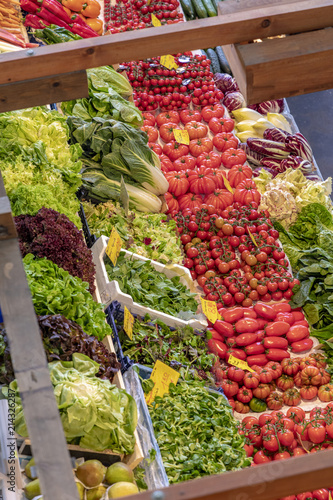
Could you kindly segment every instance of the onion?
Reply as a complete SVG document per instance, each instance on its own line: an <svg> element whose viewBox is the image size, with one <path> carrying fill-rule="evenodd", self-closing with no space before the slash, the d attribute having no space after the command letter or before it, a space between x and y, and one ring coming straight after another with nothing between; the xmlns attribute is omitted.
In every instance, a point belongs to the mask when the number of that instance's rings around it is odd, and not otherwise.
<svg viewBox="0 0 333 500"><path fill-rule="evenodd" d="M284 99L276 99L278 100L273 100L267 101L260 103L257 104L257 111L262 114L267 114L268 112L273 113L282 113L284 109Z"/></svg>
<svg viewBox="0 0 333 500"><path fill-rule="evenodd" d="M216 85L218 89L225 93L229 91L230 92L237 91L240 89L239 88L236 81L233 77L226 73L215 73L214 76L214 80Z"/></svg>
<svg viewBox="0 0 333 500"><path fill-rule="evenodd" d="M236 92L227 92L224 97L223 103L229 111L232 111L246 106L246 103L243 96L240 92L234 91Z"/></svg>

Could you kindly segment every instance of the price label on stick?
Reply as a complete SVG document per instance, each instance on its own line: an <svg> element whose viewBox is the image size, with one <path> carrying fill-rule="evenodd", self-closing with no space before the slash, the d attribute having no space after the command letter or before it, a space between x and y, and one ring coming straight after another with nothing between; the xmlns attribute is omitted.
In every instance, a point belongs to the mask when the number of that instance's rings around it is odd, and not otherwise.
<svg viewBox="0 0 333 500"><path fill-rule="evenodd" d="M239 368L252 372L255 372L246 362L239 359L231 355L230 355L228 359L228 363Z"/></svg>
<svg viewBox="0 0 333 500"><path fill-rule="evenodd" d="M111 233L105 252L110 259L114 266L115 266L122 246L122 241L115 227L113 227Z"/></svg>
<svg viewBox="0 0 333 500"><path fill-rule="evenodd" d="M224 175L223 178L224 184L227 190L233 194L234 192L234 191L230 184L228 180Z"/></svg>
<svg viewBox="0 0 333 500"><path fill-rule="evenodd" d="M126 306L124 308L124 329L129 338L132 340L133 334L134 317L133 316Z"/></svg>
<svg viewBox="0 0 333 500"><path fill-rule="evenodd" d="M253 243L257 248L258 246L258 245L252 233L247 226L247 230L250 237Z"/></svg>
<svg viewBox="0 0 333 500"><path fill-rule="evenodd" d="M177 129L173 129L173 131L176 142L187 145L189 145L190 141L188 132L187 130Z"/></svg>
<svg viewBox="0 0 333 500"><path fill-rule="evenodd" d="M146 402L150 406L157 396L162 397L164 394L169 392L169 387L171 383L177 384L180 374L176 371L170 367L161 362L162 361L157 360L154 366L150 379L152 379L155 384L151 392L150 392L145 396Z"/></svg>
<svg viewBox="0 0 333 500"><path fill-rule="evenodd" d="M329 493L329 500L332 500L332 495L330 490Z"/></svg>
<svg viewBox="0 0 333 500"><path fill-rule="evenodd" d="M160 64L168 69L177 69L178 67L178 66L175 61L175 58L171 55L165 55L160 57Z"/></svg>
<svg viewBox="0 0 333 500"><path fill-rule="evenodd" d="M202 307L203 312L209 321L214 324L218 319L221 319L221 317L217 310L217 307L216 302L212 301L206 300L201 297L201 301Z"/></svg>
<svg viewBox="0 0 333 500"><path fill-rule="evenodd" d="M161 21L153 14L151 14L151 21L153 25L153 26L157 27L161 26Z"/></svg>

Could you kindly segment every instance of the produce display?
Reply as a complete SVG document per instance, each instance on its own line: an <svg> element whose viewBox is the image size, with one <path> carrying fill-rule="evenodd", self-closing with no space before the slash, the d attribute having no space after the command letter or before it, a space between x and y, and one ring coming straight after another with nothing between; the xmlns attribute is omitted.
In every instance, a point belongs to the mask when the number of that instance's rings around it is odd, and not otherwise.
<svg viewBox="0 0 333 500"><path fill-rule="evenodd" d="M77 277L72 276L66 271L45 258L34 258L34 254L28 254L24 257L23 262L35 309L37 315L54 314L61 314L69 320L74 321L80 325L88 335L94 335L98 340L102 340L106 335L110 334L110 327L106 324L103 306L94 301L88 289L88 284Z"/></svg>
<svg viewBox="0 0 333 500"><path fill-rule="evenodd" d="M109 66L87 70L89 97L60 103L62 114L42 107L0 114L0 168L15 219L23 260L67 442L97 452L111 450L121 456L135 453L137 419L136 391L125 391L119 381L125 365L123 357L154 370L151 380L142 381L159 450L152 450L152 461L159 451L170 484L333 448L333 306L333 241L332 180L321 180L308 140L298 131L283 98L248 106L227 63L221 46L121 63L117 69ZM51 44L116 33L217 15L216 0L120 0L100 3L96 0L19 0L35 39ZM79 196L90 232L98 238L118 231L122 248L149 259L145 262L122 251L115 258L103 257L108 278L145 310L152 309L185 321L206 315L208 327L197 332L188 326L173 328L144 314L131 319L120 297L120 321L112 306L108 312L108 321L96 286L92 252L83 241ZM78 462L75 471L80 499L117 498L143 489L140 473L119 462L106 469L102 459ZM22 405L14 374L6 330L0 330L0 383L16 391L16 432L27 437ZM7 24L16 3L6 5L0 0L0 52L29 47ZM153 374L159 363L179 377L178 383L164 383L164 394L148 399L158 387ZM192 276L185 287L178 275L170 279L151 265L153 259L171 270L176 263ZM287 497L291 500L329 500L332 488ZM28 464L25 498L32 499L41 492L38 477L31 476ZM117 355L110 351L114 323L119 334ZM117 245L110 238L108 256Z"/></svg>
<svg viewBox="0 0 333 500"><path fill-rule="evenodd" d="M92 450L101 451L109 449L120 454L133 452L135 443L134 433L137 423L137 408L134 400L126 391L111 384L109 380L103 380L95 376L100 369L99 364L83 354L74 353L70 362L55 361L49 364L50 375L64 430L67 441ZM9 388L15 392L16 403L15 414L15 427L18 434L22 436L28 435L18 388L16 380L9 384Z"/></svg>
<svg viewBox="0 0 333 500"><path fill-rule="evenodd" d="M189 373L192 378L196 376L202 379L214 381L210 372L213 371L213 366L215 359L214 355L207 353L207 342L203 333L194 331L189 325L183 328L172 329L159 320L151 321L149 317L142 319L136 318L133 327L133 339L129 339L121 324L118 323L120 340L123 348L123 354L135 362L152 368L158 359L178 371L183 369L185 379Z"/></svg>
<svg viewBox="0 0 333 500"><path fill-rule="evenodd" d="M56 360L67 361L71 361L73 353L80 353L84 354L99 364L99 370L96 376L104 379L108 379L112 382L115 374L120 368L120 364L117 360L115 353L110 353L102 342L98 341L94 336L87 335L78 324L73 321L67 319L58 313L57 315L47 315L38 317L38 322L44 347L48 362ZM7 337L5 331L1 331L0 340L0 384L8 384L13 381L15 377L12 365Z"/></svg>
<svg viewBox="0 0 333 500"><path fill-rule="evenodd" d="M171 484L204 476L238 469L250 465L250 460L246 457L244 436L240 435L228 405L223 395L216 392L208 392L198 381L191 384L184 382L176 386L170 385L169 394L156 398L152 406L151 415L155 433L162 455L167 474Z"/></svg>
<svg viewBox="0 0 333 500"><path fill-rule="evenodd" d="M121 291L132 296L133 300L138 303L156 310L161 311L172 316L183 317L193 317L198 309L198 305L195 294L191 293L187 287L181 283L179 275L172 278L167 278L165 274L156 271L149 261L144 261L127 258L124 253L120 253L119 257L115 266L113 266L110 260L106 256L106 268L110 281L116 280L120 287Z"/></svg>
<svg viewBox="0 0 333 500"><path fill-rule="evenodd" d="M128 250L153 260L156 260L165 264L171 262L176 264L181 263L183 259L178 238L176 231L176 222L166 215L159 213L151 213L143 214L135 210L131 210L127 216L122 206L118 203L109 201L98 205L94 205L88 202L83 203L85 214L91 231L97 238L103 235L109 236L114 226L124 242L124 247Z"/></svg>

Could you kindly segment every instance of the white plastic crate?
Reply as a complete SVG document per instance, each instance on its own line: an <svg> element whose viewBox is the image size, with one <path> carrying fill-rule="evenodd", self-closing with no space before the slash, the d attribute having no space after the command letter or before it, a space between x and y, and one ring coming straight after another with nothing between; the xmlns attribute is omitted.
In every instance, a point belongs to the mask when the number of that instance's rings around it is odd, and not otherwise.
<svg viewBox="0 0 333 500"><path fill-rule="evenodd" d="M96 267L96 279L102 303L108 306L111 302L116 301L129 309L132 314L143 316L147 313L153 319L159 319L171 327L183 327L188 325L196 329L202 329L207 327L207 321L203 314L198 314L192 319L186 321L180 318L168 315L168 314L146 307L135 302L131 296L122 292L117 281L110 281L104 263L104 256L108 241L108 237L102 236L97 241L92 248L93 261ZM164 274L169 278L176 276L180 276L180 280L191 292L196 293L195 286L188 269L179 265L175 264L169 267L151 259L151 264L155 270ZM122 250L128 258L139 260L148 261L149 259L126 250ZM200 300L198 295L198 307Z"/></svg>

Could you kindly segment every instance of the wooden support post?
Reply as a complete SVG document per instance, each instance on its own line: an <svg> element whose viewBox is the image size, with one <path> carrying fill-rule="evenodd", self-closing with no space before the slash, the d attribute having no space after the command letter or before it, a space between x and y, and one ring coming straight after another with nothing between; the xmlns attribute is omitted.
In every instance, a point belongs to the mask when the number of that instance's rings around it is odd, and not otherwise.
<svg viewBox="0 0 333 500"><path fill-rule="evenodd" d="M9 201L4 196L4 187L0 171L0 200L6 199L0 205L0 220L4 226L7 237L0 242L0 300L1 308L9 341L11 357L15 374L19 388L29 435L32 441L33 453L36 463L44 500L79 500L78 492L73 479L72 467L62 426L50 379L46 357L42 343L38 325L23 265L18 242L13 233L14 223L9 208Z"/></svg>

